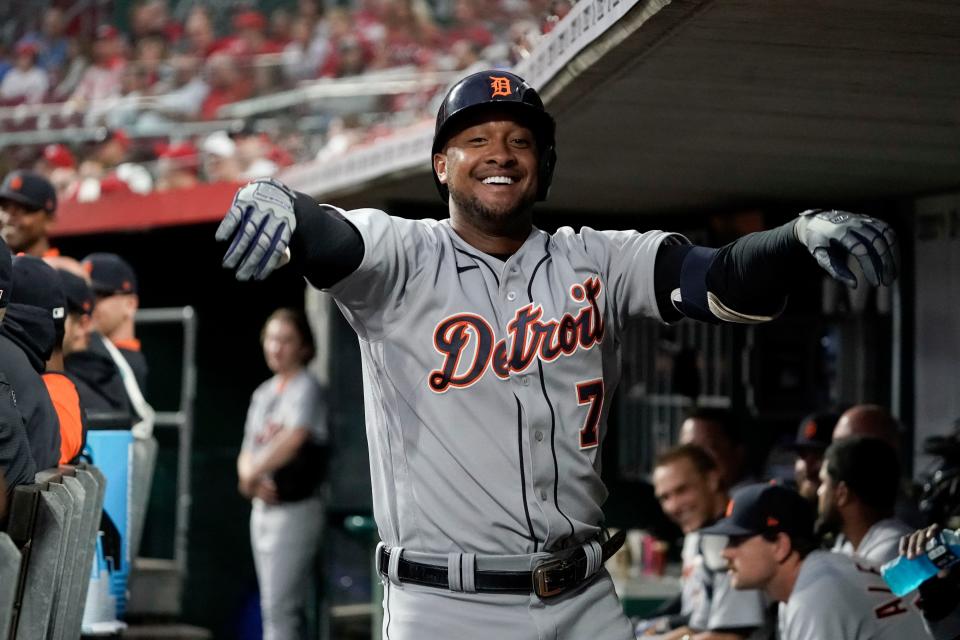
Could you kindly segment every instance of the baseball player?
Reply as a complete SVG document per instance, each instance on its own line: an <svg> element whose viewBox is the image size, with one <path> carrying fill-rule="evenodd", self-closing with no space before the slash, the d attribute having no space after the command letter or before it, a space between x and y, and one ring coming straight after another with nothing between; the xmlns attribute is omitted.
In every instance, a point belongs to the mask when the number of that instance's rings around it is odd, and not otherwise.
<svg viewBox="0 0 960 640"><path fill-rule="evenodd" d="M754 484L733 493L725 519L700 531L703 536L727 536L727 544L722 556L728 561L733 586L737 589L763 589L771 599L780 602L778 637L782 640L917 640L929 638L914 596L896 597L882 578L876 564L844 554L815 550L818 545L814 532L814 510L812 505L797 492L778 485Z"/></svg>
<svg viewBox="0 0 960 640"><path fill-rule="evenodd" d="M692 246L680 235L658 231L538 230L532 223L533 204L547 197L557 158L554 123L535 90L514 74L497 70L467 75L448 92L439 110L432 157L435 183L451 214L448 220L406 220L372 209L348 211L317 203L275 181L256 181L239 190L216 236L230 243L223 262L240 280L263 279L280 264L289 246L293 267L314 285L329 292L360 338L374 509L382 542L376 554L385 586L383 636L392 640L429 637L630 639L632 632L603 564L624 539L604 536L602 505L608 495L600 476L600 450L611 399L620 375L621 331L631 317L644 316L671 322L685 316L706 321L760 322L773 318L783 308L792 271L808 263L810 253L833 275L853 285L857 280L845 266L849 254L857 257L870 284L890 283L896 275L895 236L886 224L868 217L833 211L810 211L776 230L749 235L721 249Z"/></svg>

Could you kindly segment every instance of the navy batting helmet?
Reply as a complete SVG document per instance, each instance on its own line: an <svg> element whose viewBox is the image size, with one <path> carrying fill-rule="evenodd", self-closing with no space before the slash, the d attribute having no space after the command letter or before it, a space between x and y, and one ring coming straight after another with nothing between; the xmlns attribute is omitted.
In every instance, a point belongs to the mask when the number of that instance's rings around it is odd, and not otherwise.
<svg viewBox="0 0 960 640"><path fill-rule="evenodd" d="M446 95L438 111L431 156L442 150L447 141L455 134L467 117L481 109L495 107L514 111L529 121L536 137L539 151L538 200L546 199L550 187L557 158L555 146L555 122L545 109L542 101L536 91L517 75L502 70L488 70L465 77L452 87ZM434 180L442 199L447 202L449 194L447 186L441 183L434 170Z"/></svg>

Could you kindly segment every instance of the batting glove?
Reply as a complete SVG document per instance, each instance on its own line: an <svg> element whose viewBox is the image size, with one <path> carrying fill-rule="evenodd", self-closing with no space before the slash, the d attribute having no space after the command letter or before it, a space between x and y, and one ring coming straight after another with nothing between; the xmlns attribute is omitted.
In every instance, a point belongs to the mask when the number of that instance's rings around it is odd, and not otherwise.
<svg viewBox="0 0 960 640"><path fill-rule="evenodd" d="M288 260L290 255L285 251L296 226L294 207L295 196L290 189L278 181L271 179L252 181L237 191L231 206L216 232L216 240L223 241L233 238L223 260L223 267L236 270L236 279L244 281L254 278L261 280L267 277L275 268Z"/></svg>
<svg viewBox="0 0 960 640"><path fill-rule="evenodd" d="M805 245L821 267L833 277L853 288L857 287L858 281L847 265L848 258L852 257L858 262L867 281L873 286L890 285L898 275L897 237L892 228L884 221L863 215L833 210L809 210L800 214L794 228L795 235L801 243Z"/></svg>

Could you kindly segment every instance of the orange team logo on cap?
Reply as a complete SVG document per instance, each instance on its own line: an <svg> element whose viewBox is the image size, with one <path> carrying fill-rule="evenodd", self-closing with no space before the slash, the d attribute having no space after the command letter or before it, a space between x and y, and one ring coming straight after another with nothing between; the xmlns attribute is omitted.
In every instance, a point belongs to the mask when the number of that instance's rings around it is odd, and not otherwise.
<svg viewBox="0 0 960 640"><path fill-rule="evenodd" d="M775 518L771 517L767 517L766 524L771 527L776 526L777 526L781 523Z"/></svg>
<svg viewBox="0 0 960 640"><path fill-rule="evenodd" d="M806 438L811 439L815 437L817 433L817 425L812 419L805 424L804 429L804 435Z"/></svg>
<svg viewBox="0 0 960 640"><path fill-rule="evenodd" d="M490 76L492 93L491 92L491 97L504 96L510 96L512 92L511 86L508 78L500 76Z"/></svg>
<svg viewBox="0 0 960 640"><path fill-rule="evenodd" d="M734 502L731 498L728 503L725 513L725 517L729 517L732 515L734 506Z"/></svg>
<svg viewBox="0 0 960 640"><path fill-rule="evenodd" d="M11 179L10 184L11 189L16 190L20 190L24 181L20 175L16 175Z"/></svg>
<svg viewBox="0 0 960 640"><path fill-rule="evenodd" d="M87 274L91 275L93 270L93 266L92 262L87 261L82 263L82 267Z"/></svg>
<svg viewBox="0 0 960 640"><path fill-rule="evenodd" d="M132 290L132 285L130 281L129 280L125 280L122 284L122 289L126 291Z"/></svg>

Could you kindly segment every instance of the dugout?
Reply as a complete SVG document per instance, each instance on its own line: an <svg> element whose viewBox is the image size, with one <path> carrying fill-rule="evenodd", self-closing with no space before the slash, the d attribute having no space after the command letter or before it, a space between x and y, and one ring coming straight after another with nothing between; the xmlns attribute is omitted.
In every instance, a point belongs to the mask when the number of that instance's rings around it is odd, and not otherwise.
<svg viewBox="0 0 960 640"><path fill-rule="evenodd" d="M960 120L957 115L960 69L960 7L947 3L904 3L891 0L817 3L630 0L583 0L517 71L540 88L558 123L558 167L550 200L538 209L536 223L546 229L566 224L613 228L667 228L688 233L700 243L718 245L744 232L779 224L806 207L829 206L873 213L891 221L900 233L904 273L890 292L853 295L817 281L796 293L783 319L769 326L713 333L653 332L636 349L636 362L659 361L661 353L644 351L652 340L674 356L670 367L656 375L634 379L640 392L656 388L659 405L621 397L620 414L611 423L605 463L612 487L611 520L641 517L621 500L645 472L645 451L672 438L671 427L694 391L751 416L771 441L819 403L872 401L890 405L903 422L916 475L930 462L917 453L924 437L945 431L960 412L957 383L960 276ZM282 270L265 283L238 285L220 267L213 231L233 186L222 192L184 194L144 224L137 202L96 204L102 219L64 211L59 247L71 256L101 250L123 253L139 272L143 307L194 305L198 319L198 388L193 467L205 471L194 483L190 545L195 549L186 587L183 617L218 628L237 610L244 586L252 580L243 501L236 494L233 467L249 391L266 375L256 342L261 322L275 306L303 304L303 282ZM432 128L429 122L333 161L292 167L282 178L295 187L344 207L375 206L409 217L444 217L426 164ZM366 470L356 344L336 313L326 315L334 433L343 457L332 465L335 516L369 509L369 493L359 469ZM149 393L163 397L167 362L154 360ZM631 423L646 420L651 438L639 441L624 430L628 410ZM169 218L189 204L198 211L188 220ZM692 348L702 355L682 362L676 355Z"/></svg>

